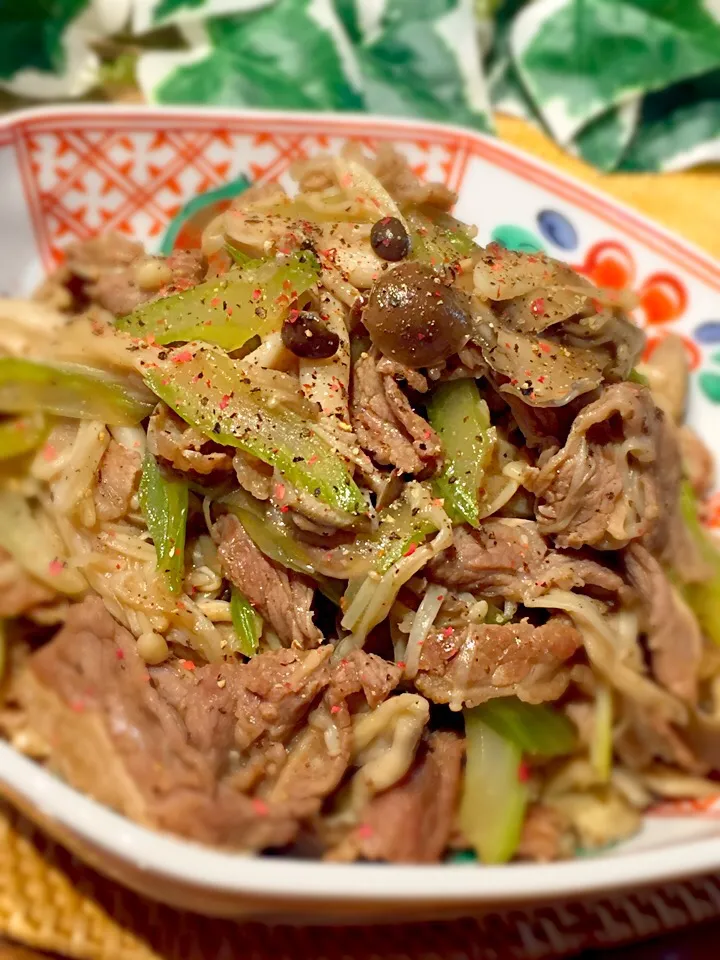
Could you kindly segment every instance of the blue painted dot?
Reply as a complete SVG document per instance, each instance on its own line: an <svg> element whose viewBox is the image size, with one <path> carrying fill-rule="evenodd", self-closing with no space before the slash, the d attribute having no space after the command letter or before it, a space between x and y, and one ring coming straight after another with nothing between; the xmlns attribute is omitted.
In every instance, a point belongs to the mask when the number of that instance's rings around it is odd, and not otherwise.
<svg viewBox="0 0 720 960"><path fill-rule="evenodd" d="M695 329L695 337L697 341L703 344L715 344L720 343L720 320L711 320L703 323Z"/></svg>
<svg viewBox="0 0 720 960"><path fill-rule="evenodd" d="M578 236L575 227L565 216L557 211L546 209L540 212L537 217L538 226L543 237L562 249L570 251L576 249L578 245Z"/></svg>
<svg viewBox="0 0 720 960"><path fill-rule="evenodd" d="M528 253L538 253L544 250L541 240L532 232L520 226L509 224L501 224L494 228L491 235L492 240L511 250Z"/></svg>

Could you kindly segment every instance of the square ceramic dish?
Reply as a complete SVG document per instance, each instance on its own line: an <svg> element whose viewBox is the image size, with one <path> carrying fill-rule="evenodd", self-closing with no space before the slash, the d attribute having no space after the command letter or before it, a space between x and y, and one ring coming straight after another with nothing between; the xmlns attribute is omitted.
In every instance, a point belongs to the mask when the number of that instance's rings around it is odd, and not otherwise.
<svg viewBox="0 0 720 960"><path fill-rule="evenodd" d="M479 225L479 239L564 258L602 286L630 288L638 292L637 322L647 330L649 352L670 329L683 337L694 373L689 419L720 458L720 435L716 427L720 392L720 266L701 252L642 217L514 149L468 130L361 116L80 107L13 114L0 120L0 291L4 294L28 293L46 270L60 262L67 244L112 228L163 251L196 243L186 218L207 204L221 205L251 181L286 180L291 161L322 151L337 151L348 138L369 147L388 140L405 152L416 172L443 181L459 192L458 217ZM605 854L561 864L490 867L459 865L423 867L329 864L227 854L145 830L82 796L0 742L0 791L91 865L147 895L202 912L232 916L294 916L308 922L329 919L392 919L467 914L514 903L534 903L646 885L720 868L720 799L659 807L648 816L640 836ZM720 526L720 496L711 512Z"/></svg>

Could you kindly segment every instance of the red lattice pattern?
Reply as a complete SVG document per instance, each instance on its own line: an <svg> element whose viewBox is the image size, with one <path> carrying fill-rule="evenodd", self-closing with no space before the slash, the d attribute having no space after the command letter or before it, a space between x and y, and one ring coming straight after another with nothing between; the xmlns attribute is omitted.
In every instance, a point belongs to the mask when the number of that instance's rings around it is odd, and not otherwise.
<svg viewBox="0 0 720 960"><path fill-rule="evenodd" d="M152 246L156 245L172 219L192 197L202 194L244 174L254 181L266 181L284 177L293 162L324 151L335 152L345 140L320 134L238 133L228 128L183 130L174 125L159 131L109 129L107 125L95 127L87 117L56 130L24 133L23 152L28 167L26 181L43 258L48 266L61 261L64 248L72 241L85 239L107 230L116 230ZM459 145L415 140L403 144L417 173L457 186L463 171L458 163ZM377 141L363 137L358 141L372 151Z"/></svg>

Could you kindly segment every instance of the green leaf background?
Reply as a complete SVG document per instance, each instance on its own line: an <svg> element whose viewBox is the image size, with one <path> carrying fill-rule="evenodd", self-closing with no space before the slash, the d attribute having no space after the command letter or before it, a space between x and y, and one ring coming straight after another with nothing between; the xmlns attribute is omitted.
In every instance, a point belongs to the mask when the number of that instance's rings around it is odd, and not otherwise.
<svg viewBox="0 0 720 960"><path fill-rule="evenodd" d="M28 102L28 97L76 96L112 98L136 84L149 102L296 109L364 111L437 120L490 131L493 108L521 116L540 127L571 152L605 171L673 170L720 160L720 3L716 0L0 0L0 83L8 103Z"/></svg>

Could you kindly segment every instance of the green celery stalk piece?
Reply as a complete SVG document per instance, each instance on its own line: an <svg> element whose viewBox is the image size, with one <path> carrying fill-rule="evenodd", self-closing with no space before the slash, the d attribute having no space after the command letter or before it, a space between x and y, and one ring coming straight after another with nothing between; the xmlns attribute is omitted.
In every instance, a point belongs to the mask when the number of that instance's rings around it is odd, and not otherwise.
<svg viewBox="0 0 720 960"><path fill-rule="evenodd" d="M78 419L99 420L110 425L135 425L150 414L155 402L128 384L127 380L77 364L52 365L42 362L4 356L0 360L0 413L44 413Z"/></svg>
<svg viewBox="0 0 720 960"><path fill-rule="evenodd" d="M434 211L432 217L417 210L406 213L406 220L410 229L412 258L438 267L472 255L477 249L475 242L465 233L460 224L447 214Z"/></svg>
<svg viewBox="0 0 720 960"><path fill-rule="evenodd" d="M466 740L466 762L460 799L459 822L464 835L483 863L490 864L504 863L511 859L518 846L528 798L527 785L521 781L522 751L518 745L502 736L486 723L476 708L464 711Z"/></svg>
<svg viewBox="0 0 720 960"><path fill-rule="evenodd" d="M149 453L144 458L139 491L140 506L155 545L158 567L164 575L171 592L176 593L181 589L184 572L184 557L189 497L188 485L185 480L164 475L153 455Z"/></svg>
<svg viewBox="0 0 720 960"><path fill-rule="evenodd" d="M446 382L434 390L427 407L430 423L442 440L445 454L443 473L434 482L437 494L444 499L446 510L454 522L466 522L475 527L479 526L479 493L484 473L490 461L493 447L489 410L473 379Z"/></svg>
<svg viewBox="0 0 720 960"><path fill-rule="evenodd" d="M366 511L366 503L345 464L315 431L311 423L283 405L274 403L261 388L253 385L240 366L215 346L196 343L168 353L165 360L144 364L143 376L148 386L184 420L218 443L240 448L277 468L293 485L307 491L329 505L356 515Z"/></svg>
<svg viewBox="0 0 720 960"><path fill-rule="evenodd" d="M239 519L248 535L262 553L277 564L308 576L317 582L322 593L338 606L342 593L337 582L316 572L310 558L300 542L283 532L267 521L264 505L242 490L237 490L220 498L219 502Z"/></svg>
<svg viewBox="0 0 720 960"><path fill-rule="evenodd" d="M233 586L231 594L230 606L232 622L237 640L236 644L230 643L231 648L250 658L257 652L263 626L263 620L240 590Z"/></svg>
<svg viewBox="0 0 720 960"><path fill-rule="evenodd" d="M216 344L229 351L239 348L255 335L265 336L280 329L292 302L317 283L319 275L319 263L311 251L301 251L281 260L273 260L259 264L255 263L247 269L203 282L187 290L143 304L130 314L116 321L117 328L134 336L145 338L151 337L160 344L198 340Z"/></svg>
<svg viewBox="0 0 720 960"><path fill-rule="evenodd" d="M37 448L43 441L47 433L47 425L45 417L39 412L28 416L22 416L4 421L0 425L0 461L10 459L29 452Z"/></svg>
<svg viewBox="0 0 720 960"><path fill-rule="evenodd" d="M523 754L548 757L562 756L573 752L577 746L577 732L573 723L565 716L547 705L526 703L513 696L492 699L478 708L473 712L489 727L505 739L514 743Z"/></svg>
<svg viewBox="0 0 720 960"><path fill-rule="evenodd" d="M630 372L628 379L630 382L647 387L650 385L648 378L634 367Z"/></svg>
<svg viewBox="0 0 720 960"><path fill-rule="evenodd" d="M720 646L720 553L702 526L698 515L697 502L689 483L685 479L681 486L680 503L681 513L690 534L697 544L704 559L712 570L710 578L702 582L685 584L682 589L683 596L695 615L705 635L714 643Z"/></svg>

